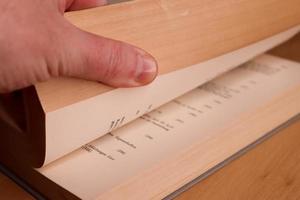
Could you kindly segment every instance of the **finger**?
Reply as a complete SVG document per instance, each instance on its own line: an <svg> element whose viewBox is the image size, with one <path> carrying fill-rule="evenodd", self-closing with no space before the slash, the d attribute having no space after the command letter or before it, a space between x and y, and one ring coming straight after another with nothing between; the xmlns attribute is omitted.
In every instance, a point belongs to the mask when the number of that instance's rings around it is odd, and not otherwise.
<svg viewBox="0 0 300 200"><path fill-rule="evenodd" d="M66 0L65 6L65 10L67 11L71 11L85 9L100 6L106 5L107 4L107 0Z"/></svg>
<svg viewBox="0 0 300 200"><path fill-rule="evenodd" d="M102 82L115 87L131 87L144 85L153 81L157 74L157 64L155 60L151 55L140 49L131 45L122 42L109 39L78 30L76 29L73 34L67 34L73 36L66 38L67 42L65 51L64 65L61 65L66 68L59 70L65 73L64 75L82 78Z"/></svg>

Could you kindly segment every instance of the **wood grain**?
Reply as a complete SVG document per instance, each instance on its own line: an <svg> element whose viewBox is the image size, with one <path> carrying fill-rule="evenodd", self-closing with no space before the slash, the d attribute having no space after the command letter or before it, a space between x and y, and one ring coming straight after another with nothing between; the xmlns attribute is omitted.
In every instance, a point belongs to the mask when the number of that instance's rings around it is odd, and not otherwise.
<svg viewBox="0 0 300 200"><path fill-rule="evenodd" d="M160 74L165 73L195 64L215 57L258 41L285 30L300 23L300 0L255 0L249 1L245 0L231 1L205 0L139 0L93 9L70 13L66 15L67 19L76 26L84 30L107 37L124 41L140 47L151 53L157 59L159 66ZM100 94L112 89L97 83L74 79L57 79L36 85L36 89L45 112L50 112L63 107Z"/></svg>
<svg viewBox="0 0 300 200"><path fill-rule="evenodd" d="M176 200L187 200L191 199L204 200L208 199L213 200L229 199L234 200L246 199L265 200L270 200L274 199L279 200L293 200L300 199L300 147L299 143L300 139L300 121L298 121L263 143L252 150L245 155L234 161L214 174L179 196Z"/></svg>

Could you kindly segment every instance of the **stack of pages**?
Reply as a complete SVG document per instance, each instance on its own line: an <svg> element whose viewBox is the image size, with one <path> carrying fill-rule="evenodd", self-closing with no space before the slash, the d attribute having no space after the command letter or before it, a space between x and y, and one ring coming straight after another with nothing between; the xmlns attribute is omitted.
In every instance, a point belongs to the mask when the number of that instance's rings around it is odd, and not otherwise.
<svg viewBox="0 0 300 200"><path fill-rule="evenodd" d="M19 176L24 178L28 184L48 197L59 199L125 199L163 198L224 161L290 119L300 113L300 64L296 62L266 54L264 54L205 83L161 106L147 107L152 110L129 123L115 121L111 126L112 130L104 134L100 133L97 139L88 143L82 143L80 147L65 154L63 146L69 146L77 142L71 132L66 140L56 140L57 135L48 140L57 144L46 155L56 154L61 156L49 161L39 168L32 168L25 165L17 166L17 161L10 156L2 156L1 160ZM9 130L9 123L2 122L2 130ZM7 140L1 139L1 147L5 146ZM83 138L90 132L81 132ZM115 128L114 123L119 124L120 128ZM128 101L123 101L124 108ZM179 88L174 84L172 88ZM15 145L14 150L19 149ZM99 128L103 124L99 123Z"/></svg>

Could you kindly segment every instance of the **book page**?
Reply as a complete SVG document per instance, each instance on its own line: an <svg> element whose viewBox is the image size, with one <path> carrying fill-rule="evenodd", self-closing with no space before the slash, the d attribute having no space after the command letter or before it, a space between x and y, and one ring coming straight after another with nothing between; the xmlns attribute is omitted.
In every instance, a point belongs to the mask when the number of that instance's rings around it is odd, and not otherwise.
<svg viewBox="0 0 300 200"><path fill-rule="evenodd" d="M136 175L181 152L188 149L192 144L202 142L207 144L220 134L223 129L245 113L253 111L288 90L300 85L300 64L268 55L263 55L248 63L182 96L125 126L84 146L76 151L38 170L41 173L56 183L83 199L95 199L104 193L120 185Z"/></svg>
<svg viewBox="0 0 300 200"><path fill-rule="evenodd" d="M159 76L156 80L147 86L135 88L120 88L97 96L46 114L46 152L44 166L55 160L79 148L84 144L88 143L132 121L137 118L182 95L224 73L240 65L257 56L290 38L300 30L300 25L286 31L240 49L189 67ZM60 100L65 98L61 95ZM63 141L69 141L67 144Z"/></svg>
<svg viewBox="0 0 300 200"><path fill-rule="evenodd" d="M133 1L122 4L101 7L73 12L67 12L65 15L68 20L76 26L89 32L109 38L113 38L122 41L126 42L144 49L156 58L160 66L160 74L164 74L176 70L185 68L242 47L288 29L293 26L299 24L300 8L297 1L293 0L280 1L268 0L263 1L259 0L254 0L247 2L241 1L237 2L233 1L226 2L220 1L196 0L183 1L181 0L164 0L160 1L145 0L141 1ZM48 111L52 111L97 95L107 90L103 85L94 83L82 83L83 81L77 79L78 85L71 80L71 84L66 83L66 85L54 80L50 82L41 83L37 88L44 109ZM89 87L82 86L82 84L87 85ZM268 12L265 11L267 6Z"/></svg>

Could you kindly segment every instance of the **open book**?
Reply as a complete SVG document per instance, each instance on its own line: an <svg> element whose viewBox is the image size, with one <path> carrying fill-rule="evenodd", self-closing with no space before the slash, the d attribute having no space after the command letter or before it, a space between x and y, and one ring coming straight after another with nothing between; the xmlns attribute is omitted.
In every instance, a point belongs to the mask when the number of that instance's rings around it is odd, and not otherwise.
<svg viewBox="0 0 300 200"><path fill-rule="evenodd" d="M100 8L90 11L75 12L66 17L80 28L109 37L116 37L144 48L157 58L161 70L158 78L151 84L142 88L115 89L96 83L73 79L56 79L41 83L16 94L19 103L25 105L17 108L9 101L0 99L0 160L30 185L47 197L53 199L153 199L163 198L212 168L296 115L300 112L300 67L299 63L270 55L261 54L286 41L298 33L300 29L297 9L292 2L285 4L280 3L270 4L270 11L277 11L280 6L287 6L291 9L289 13L279 11L276 16L265 15L264 20L254 22L252 17L263 16L265 11L260 4L242 2L232 10L229 17L224 9L228 4L213 2L202 9L202 1L192 0L188 2L166 0L158 4L146 0L117 5L110 8ZM133 34L126 29L116 29L121 22L126 23L123 27L129 27L140 30ZM149 26L153 32L157 43L153 43L153 35L146 34ZM247 27L239 28L239 19L247 23ZM143 12L152 14L142 19L138 18ZM220 15L209 15L210 8ZM177 43L167 37L171 34ZM221 32L223 27L229 27L227 31ZM249 30L258 30L254 33L249 34ZM128 13L127 9L139 11ZM256 7L255 16L251 9ZM110 20L104 17L111 14ZM201 27L192 25L201 23ZM24 118L19 113L26 113ZM102 33L101 26L106 27Z"/></svg>
<svg viewBox="0 0 300 200"><path fill-rule="evenodd" d="M46 165L67 154L77 149L81 146L102 136L153 110L179 96L236 67L262 53L287 40L296 34L300 29L300 25L288 30L240 49L231 52L186 68L177 70L161 75L151 84L140 88L120 89L111 90L93 97L61 108L50 112L45 115L41 108L39 100L32 88L25 90L23 97L27 114L27 127L29 133L24 135L20 134L15 136L16 140L25 137L24 141L30 144L22 144L31 146L33 153L27 154L28 157L34 155L32 164L37 167Z"/></svg>
<svg viewBox="0 0 300 200"><path fill-rule="evenodd" d="M257 140L276 127L300 113L300 63L265 54L203 85L140 117L136 120L121 128L95 140L43 167L29 172L24 169L20 170L33 186L54 199L124 199L160 199L179 188L216 165Z"/></svg>
<svg viewBox="0 0 300 200"><path fill-rule="evenodd" d="M258 42L215 58L200 63L183 69L179 69L159 76L153 83L145 87L130 89L118 89L110 90L87 99L44 114L37 95L31 88L27 89L24 93L24 99L26 106L28 126L27 127L29 133L26 141L35 147L34 152L38 152L34 159L37 167L48 164L64 155L74 151L82 145L118 128L152 110L212 79L264 52L285 41L292 37L300 30L299 25L288 30ZM41 83L45 85L51 83Z"/></svg>
<svg viewBox="0 0 300 200"><path fill-rule="evenodd" d="M88 10L66 14L67 19L80 28L94 33L128 42L144 49L149 52L157 59L159 66L159 76L156 81L146 87L131 89L114 89L98 83L75 79L65 78L55 79L35 85L24 92L23 97L25 102L24 114L25 128L19 131L27 132L23 136L30 144L30 158L36 167L45 165L75 150L81 146L129 122L210 80L287 40L299 31L300 9L293 0L289 0L284 2L268 0L264 2L257 0L249 2L213 2L207 3L197 0L192 0L188 2L179 0L168 0L160 1L145 0L141 1L134 1ZM266 13L265 7L269 7Z"/></svg>

